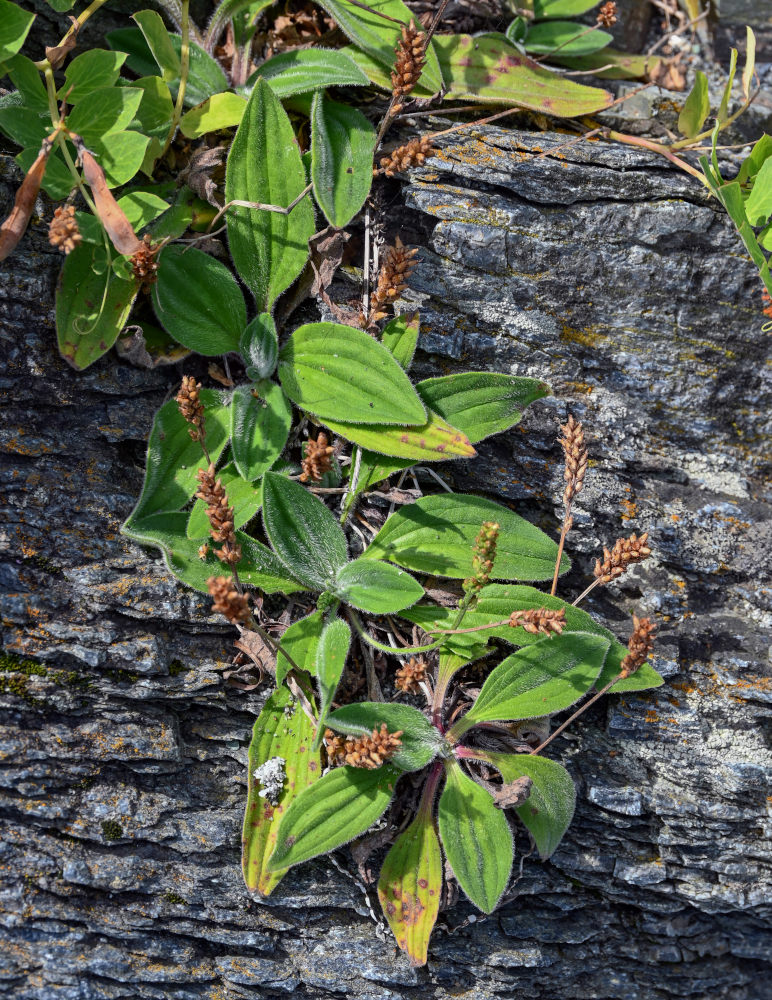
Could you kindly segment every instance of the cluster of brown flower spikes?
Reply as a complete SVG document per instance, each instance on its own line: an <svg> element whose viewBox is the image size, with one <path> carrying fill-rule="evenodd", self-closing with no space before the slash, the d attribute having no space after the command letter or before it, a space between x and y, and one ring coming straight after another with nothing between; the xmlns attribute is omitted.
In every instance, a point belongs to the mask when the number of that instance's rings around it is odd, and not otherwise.
<svg viewBox="0 0 772 1000"><path fill-rule="evenodd" d="M327 754L332 765L347 765L371 770L379 767L400 748L402 730L389 734L386 723L382 723L379 730L374 727L372 734L355 738L341 736L326 728L324 738Z"/></svg>

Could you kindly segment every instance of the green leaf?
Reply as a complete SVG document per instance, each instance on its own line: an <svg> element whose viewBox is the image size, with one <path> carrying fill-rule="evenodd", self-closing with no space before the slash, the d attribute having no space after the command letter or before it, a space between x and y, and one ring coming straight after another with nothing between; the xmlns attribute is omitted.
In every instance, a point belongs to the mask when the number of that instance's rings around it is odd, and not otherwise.
<svg viewBox="0 0 772 1000"><path fill-rule="evenodd" d="M561 635L548 637L507 657L488 676L472 708L455 728L457 732L464 732L477 723L488 721L516 721L554 714L567 708L583 697L598 678L610 646L608 638L589 633L567 632Z"/></svg>
<svg viewBox="0 0 772 1000"><path fill-rule="evenodd" d="M420 327L418 312L411 314L404 314L397 316L390 320L384 328L381 338L381 342L391 353L405 371L409 370L416 349ZM420 395L418 385L416 388Z"/></svg>
<svg viewBox="0 0 772 1000"><path fill-rule="evenodd" d="M278 337L275 322L270 313L261 313L251 321L242 335L239 345L239 349L247 369L247 376L254 380L269 378L275 371L278 358Z"/></svg>
<svg viewBox="0 0 772 1000"><path fill-rule="evenodd" d="M464 773L457 762L447 762L446 767L446 785L440 798L438 810L439 833L446 857L461 888L475 906L487 913L494 911L509 881L514 855L513 839L505 814L495 806L492 796Z"/></svg>
<svg viewBox="0 0 772 1000"><path fill-rule="evenodd" d="M772 157L764 161L755 177L752 188L745 203L745 214L750 225L756 227L763 226L772 214Z"/></svg>
<svg viewBox="0 0 772 1000"><path fill-rule="evenodd" d="M483 522L492 521L499 524L500 530L491 579L547 580L552 578L557 556L557 544L539 529L507 508L475 495L445 494L425 496L414 503L402 507L390 516L366 551L365 558L387 559L409 569L441 576L463 579L471 575L475 542ZM561 565L561 572L567 571L571 564L564 555Z"/></svg>
<svg viewBox="0 0 772 1000"><path fill-rule="evenodd" d="M338 228L344 228L360 211L370 191L373 175L373 155L377 136L372 125L358 109L332 101L321 90L314 95L311 110L311 128L312 176L315 197L330 224Z"/></svg>
<svg viewBox="0 0 772 1000"><path fill-rule="evenodd" d="M217 477L221 482L227 494L229 504L234 508L234 528L242 527L253 518L262 505L262 491L259 484L254 484L242 478L234 463L230 463L217 471ZM186 530L187 537L199 543L209 535L210 525L206 512L207 505L203 500L197 499L190 513Z"/></svg>
<svg viewBox="0 0 772 1000"><path fill-rule="evenodd" d="M176 400L169 400L157 412L149 438L144 485L138 503L128 521L140 520L150 515L167 511L178 511L186 504L197 488L197 471L207 466L200 444L190 438L189 424L182 418ZM216 463L228 440L230 428L230 414L221 394L212 390L201 389L200 398L205 410L206 443L212 461Z"/></svg>
<svg viewBox="0 0 772 1000"><path fill-rule="evenodd" d="M186 112L180 122L180 131L188 138L198 138L207 133L235 126L241 122L247 103L245 98L230 92L215 94L199 105Z"/></svg>
<svg viewBox="0 0 772 1000"><path fill-rule="evenodd" d="M162 79L168 83L179 79L181 72L181 61L179 53L175 51L168 32L161 17L155 10L145 10L132 15L138 25L156 62L162 73Z"/></svg>
<svg viewBox="0 0 772 1000"><path fill-rule="evenodd" d="M306 187L306 175L289 118L268 84L259 80L254 89L228 155L226 177L226 201L239 200L287 207ZM227 216L228 236L231 253L238 272L254 295L260 312L269 311L277 297L293 283L301 272L309 256L308 241L315 229L313 208L308 198L303 198L288 215L268 211L237 207L229 209Z"/></svg>
<svg viewBox="0 0 772 1000"><path fill-rule="evenodd" d="M8 2L8 0L0 0L0 63L15 55L22 47L36 15L25 11L16 4Z"/></svg>
<svg viewBox="0 0 772 1000"><path fill-rule="evenodd" d="M128 126L136 114L144 93L140 88L126 87L101 87L90 92L87 102L78 105L68 114L67 125L70 130L80 135L88 147L111 133L123 131Z"/></svg>
<svg viewBox="0 0 772 1000"><path fill-rule="evenodd" d="M135 230L139 232L152 221L164 212L168 210L170 206L165 200L149 190L140 190L128 191L118 200L118 204Z"/></svg>
<svg viewBox="0 0 772 1000"><path fill-rule="evenodd" d="M285 447L289 434L292 418L291 407L280 387L269 380L264 380L253 386L243 386L236 389L231 402L232 424L231 436L234 461L244 479L253 481L261 477L273 464Z"/></svg>
<svg viewBox="0 0 772 1000"><path fill-rule="evenodd" d="M74 105L97 89L112 87L116 83L122 66L126 59L126 54L105 50L93 49L83 53L72 60L65 71L65 84L59 89L58 96L60 100L66 100L67 104Z"/></svg>
<svg viewBox="0 0 772 1000"><path fill-rule="evenodd" d="M10 106L0 108L0 130L19 146L34 148L34 159L38 155L42 142L51 131L50 115L46 112L37 112L21 106Z"/></svg>
<svg viewBox="0 0 772 1000"><path fill-rule="evenodd" d="M650 79L654 77L663 61L662 57L655 55L638 55L620 51L610 48L605 48L599 52L579 57L565 57L561 51L554 54L550 61L570 69L586 72L591 71L593 76L603 79Z"/></svg>
<svg viewBox="0 0 772 1000"><path fill-rule="evenodd" d="M71 9L73 5L74 0L47 0L49 6L54 10L58 12L63 12Z"/></svg>
<svg viewBox="0 0 772 1000"><path fill-rule="evenodd" d="M437 729L415 708L409 705L379 702L363 702L344 706L329 715L327 723L330 728L350 736L369 736L384 723L391 734L402 731L400 748L389 760L389 764L404 771L416 771L422 769L448 747Z"/></svg>
<svg viewBox="0 0 772 1000"><path fill-rule="evenodd" d="M32 60L21 54L17 54L5 61L5 69L13 84L21 96L23 105L36 113L43 114L48 114L48 103L46 90L39 71Z"/></svg>
<svg viewBox="0 0 772 1000"><path fill-rule="evenodd" d="M175 511L138 517L133 513L122 529L123 534L141 543L155 546L162 550L168 570L186 585L202 593L208 593L207 580L213 576L222 576L227 571L221 561L217 558L211 545L205 559L198 556L202 539L189 539L186 530L189 515L183 511ZM241 531L236 531L236 539L242 550L242 558L236 567L240 580L245 586L257 588L268 594L281 593L288 595L305 589L301 583L291 577L274 554L263 545Z"/></svg>
<svg viewBox="0 0 772 1000"><path fill-rule="evenodd" d="M319 0L320 4L334 19L339 26L355 45L362 49L381 65L391 70L394 63L395 49L401 36L401 26L386 18L391 18L406 25L415 17L401 0L369 0L367 5L371 10L365 10L343 0ZM427 63L420 77L419 85L433 93L440 90L443 84L442 72L432 43L427 54Z"/></svg>
<svg viewBox="0 0 772 1000"><path fill-rule="evenodd" d="M550 387L540 380L490 372L466 372L460 374L429 379L417 384L416 390L427 406L465 433L473 444L513 426L521 420L523 410L533 402L550 394Z"/></svg>
<svg viewBox="0 0 772 1000"><path fill-rule="evenodd" d="M218 63L203 49L191 40L189 44L190 64L184 102L187 107L198 105L214 94L228 90L228 82ZM157 74L157 63L140 29L135 27L109 32L105 37L111 48L128 53L127 66L140 77ZM175 53L179 58L181 50L181 38L178 34L168 33L169 40ZM179 82L178 77L169 82L172 95L176 98Z"/></svg>
<svg viewBox="0 0 772 1000"><path fill-rule="evenodd" d="M111 133L102 139L93 139L90 144L91 149L105 173L107 184L111 187L118 187L130 181L141 168L150 139L146 136L134 131L121 131ZM82 107L90 103L90 99L77 107Z"/></svg>
<svg viewBox="0 0 772 1000"><path fill-rule="evenodd" d="M404 571L388 563L369 559L358 559L343 566L337 577L335 592L340 599L355 607L373 614L393 614L415 604L424 594L423 589L414 578Z"/></svg>
<svg viewBox="0 0 772 1000"><path fill-rule="evenodd" d="M426 419L425 409L407 376L388 350L361 330L335 323L328 322L307 324L296 329L279 355L279 376L285 392L296 405L324 420L345 416L347 423L386 424L423 424Z"/></svg>
<svg viewBox="0 0 772 1000"><path fill-rule="evenodd" d="M270 543L281 560L294 576L321 591L334 586L338 571L347 561L346 537L336 519L322 502L298 483L272 472L266 472L263 484L263 519Z"/></svg>
<svg viewBox="0 0 772 1000"><path fill-rule="evenodd" d="M732 49L730 53L730 65L721 101L717 115L717 120L722 123L727 119L732 88L735 76L737 61L737 49ZM697 87L699 80L697 80L693 89L689 96L690 99L692 95ZM709 96L708 99L708 108L703 118L703 122L709 111ZM679 129L680 127L680 118L679 120Z"/></svg>
<svg viewBox="0 0 772 1000"><path fill-rule="evenodd" d="M449 88L448 97L452 99L518 106L557 117L570 118L594 113L610 106L615 98L608 91L576 83L546 69L514 50L504 36L474 38L469 35L435 35L434 42Z"/></svg>
<svg viewBox="0 0 772 1000"><path fill-rule="evenodd" d="M316 672L317 649L325 626L324 615L320 610L293 623L283 634L280 641L281 647L285 650L289 657L299 668L308 671L313 677ZM276 665L276 683L281 684L291 668L288 657L278 654Z"/></svg>
<svg viewBox="0 0 772 1000"><path fill-rule="evenodd" d="M580 56L594 53L608 45L613 41L612 35L602 30L587 31L586 26L569 21L549 21L535 24L530 27L524 43L526 51L549 56L558 48L562 56Z"/></svg>
<svg viewBox="0 0 772 1000"><path fill-rule="evenodd" d="M94 247L84 244L74 249L66 258L61 272L56 295L56 328L60 353L75 369L82 370L92 364L112 347L126 322L138 290L136 282L122 280L108 270L99 275L93 271Z"/></svg>
<svg viewBox="0 0 772 1000"><path fill-rule="evenodd" d="M741 185L745 184L756 176L765 160L772 156L772 136L765 133L759 139L753 147L750 153L743 161L736 179Z"/></svg>
<svg viewBox="0 0 772 1000"><path fill-rule="evenodd" d="M386 765L373 771L348 766L335 768L301 793L289 807L280 825L276 848L268 863L268 871L275 871L332 851L363 833L380 818L390 803L399 773L396 768Z"/></svg>
<svg viewBox="0 0 772 1000"><path fill-rule="evenodd" d="M351 629L341 618L335 618L323 628L316 651L315 674L319 685L320 701L315 749L320 746L324 733L327 718L334 696L343 673L351 642Z"/></svg>
<svg viewBox="0 0 772 1000"><path fill-rule="evenodd" d="M533 13L536 20L562 17L575 18L597 6L598 0L533 0Z"/></svg>
<svg viewBox="0 0 772 1000"><path fill-rule="evenodd" d="M214 356L238 349L240 338L246 324L246 306L239 286L226 266L211 256L193 248L172 245L165 248L158 257L158 279L153 288L153 302L156 314L168 333L185 346L205 356Z"/></svg>
<svg viewBox="0 0 772 1000"><path fill-rule="evenodd" d="M309 786L321 776L320 754L312 749L313 725L285 687L277 687L270 695L254 725L248 758L248 792L242 838L242 869L247 888L267 897L285 874L281 870L269 872L265 865L275 846L279 825L290 804ZM278 795L261 795L265 790L253 773L258 767L277 756L284 762L284 782Z"/></svg>
<svg viewBox="0 0 772 1000"><path fill-rule="evenodd" d="M510 783L524 776L532 778L531 792L526 802L515 810L535 841L540 857L544 860L548 859L557 848L573 817L576 797L574 784L569 774L559 763L540 756L525 754L486 753L485 759L500 772L505 782Z"/></svg>
<svg viewBox="0 0 772 1000"><path fill-rule="evenodd" d="M370 482L375 483L386 477L398 468L404 468L417 462L433 462L463 457L473 457L477 454L465 434L449 424L439 416L430 412L428 421L420 426L403 427L385 424L365 425L324 418L324 423L334 433L380 456L408 459L407 463L396 465L387 459L371 471Z"/></svg>
<svg viewBox="0 0 772 1000"><path fill-rule="evenodd" d="M269 83L276 96L281 99L333 86L367 86L369 82L366 75L347 54L341 51L315 47L310 49L302 49L283 52L268 59L249 78L244 89L249 94L259 77Z"/></svg>
<svg viewBox="0 0 772 1000"><path fill-rule="evenodd" d="M707 77L698 69L693 87L686 99L678 120L678 126L681 133L688 139L693 139L700 131L710 111L710 102Z"/></svg>
<svg viewBox="0 0 772 1000"><path fill-rule="evenodd" d="M750 88L754 73L755 65L756 40L755 35L750 26L746 26L746 59L742 77L742 84L743 96L747 102L750 98Z"/></svg>
<svg viewBox="0 0 772 1000"><path fill-rule="evenodd" d="M399 946L409 956L412 967L426 965L429 940L438 916L443 880L442 858L440 846L431 815L421 814L399 836L391 848L382 866L378 884L378 896L384 914Z"/></svg>

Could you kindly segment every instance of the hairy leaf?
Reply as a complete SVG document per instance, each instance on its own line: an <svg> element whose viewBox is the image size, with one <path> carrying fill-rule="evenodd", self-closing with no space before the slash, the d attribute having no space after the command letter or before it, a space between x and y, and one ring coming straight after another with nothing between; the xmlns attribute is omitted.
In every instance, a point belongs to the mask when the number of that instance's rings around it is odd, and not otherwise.
<svg viewBox="0 0 772 1000"><path fill-rule="evenodd" d="M324 420L345 417L347 422L369 424L417 424L426 421L426 411L407 376L388 350L361 330L335 323L328 322L307 324L296 329L281 352L279 358L279 376L285 392L295 404Z"/></svg>
<svg viewBox="0 0 772 1000"><path fill-rule="evenodd" d="M299 669L305 670L314 677L316 667L316 659L319 642L325 626L323 612L317 611L293 623L283 634L280 641L281 646ZM276 671L276 683L280 685L292 667L288 658L280 654L277 656Z"/></svg>
<svg viewBox="0 0 772 1000"><path fill-rule="evenodd" d="M418 313L398 315L385 325L381 338L381 342L392 354L406 372L410 367L417 345L420 325ZM415 386L420 395L420 388Z"/></svg>
<svg viewBox="0 0 772 1000"><path fill-rule="evenodd" d="M475 906L487 913L493 912L509 881L514 854L513 839L505 814L495 806L492 796L464 773L457 762L447 762L446 767L446 785L440 798L438 810L439 833L446 857L461 888Z"/></svg>
<svg viewBox="0 0 772 1000"><path fill-rule="evenodd" d="M379 455L408 459L407 466L419 461L428 462L447 460L461 457L468 458L477 454L465 434L431 412L427 421L421 425L404 427L385 424L366 425L325 418L324 422L334 433ZM372 473L371 482L376 482L395 471L394 463L388 461Z"/></svg>
<svg viewBox="0 0 772 1000"><path fill-rule="evenodd" d="M481 721L514 721L551 715L567 708L583 697L596 681L604 664L611 643L607 638L589 633L568 632L546 638L509 656L489 674L471 709L454 729L461 733Z"/></svg>
<svg viewBox="0 0 772 1000"><path fill-rule="evenodd" d="M475 542L483 521L499 523L500 529L491 579L545 580L552 577L557 556L557 544L539 529L507 508L477 496L456 494L440 494L421 498L413 504L405 505L390 516L366 551L365 558L387 559L409 569L441 576L463 579L471 575ZM565 572L571 565L564 555L560 570Z"/></svg>
<svg viewBox="0 0 772 1000"><path fill-rule="evenodd" d="M544 861L553 854L570 824L575 809L576 793L573 781L563 766L556 762L538 755L522 754L488 753L484 756L501 774L505 782L510 783L525 775L533 780L530 795L524 804L515 810L533 837L541 857Z"/></svg>
<svg viewBox="0 0 772 1000"><path fill-rule="evenodd" d="M280 686L273 691L255 722L248 757L248 792L242 838L242 869L247 888L267 897L285 874L281 870L268 872L266 863L276 844L279 825L290 804L310 785L321 776L321 761L319 752L312 749L313 725L287 689ZM255 777L255 769L277 757L283 761L284 781L279 792L266 796L264 787Z"/></svg>
<svg viewBox="0 0 772 1000"><path fill-rule="evenodd" d="M522 419L522 411L534 401L549 395L551 389L541 380L490 372L466 372L460 374L428 379L417 384L416 390L428 407L464 432L473 444L517 424Z"/></svg>
<svg viewBox="0 0 772 1000"><path fill-rule="evenodd" d="M291 407L278 384L266 379L253 386L243 386L236 389L231 402L232 424L231 436L234 461L242 476L248 480L255 480L261 477L273 464L285 447L289 434L292 418Z"/></svg>
<svg viewBox="0 0 772 1000"><path fill-rule="evenodd" d="M399 836L391 848L382 866L378 884L378 895L383 911L400 949L406 952L413 967L426 965L429 940L438 916L443 881L442 858L439 841L431 815L420 815Z"/></svg>
<svg viewBox="0 0 772 1000"><path fill-rule="evenodd" d="M255 380L269 378L275 371L278 358L278 337L275 323L272 316L268 313L261 313L251 321L242 335L239 346L240 352L247 368L247 376Z"/></svg>
<svg viewBox="0 0 772 1000"><path fill-rule="evenodd" d="M375 129L358 109L332 101L321 90L314 95L311 110L311 172L316 200L330 224L338 228L344 228L361 209L370 191L373 174L373 155L376 139Z"/></svg>
<svg viewBox="0 0 772 1000"><path fill-rule="evenodd" d="M156 314L168 333L185 346L203 355L213 356L237 350L246 322L246 307L242 293L228 268L211 256L193 248L174 245L165 248L158 257L158 279L153 288L153 302Z"/></svg>
<svg viewBox="0 0 772 1000"><path fill-rule="evenodd" d="M272 472L267 472L264 477L263 490L263 519L270 542L280 559L297 578L322 591L334 586L337 573L347 561L346 540L340 525L324 504L298 483Z"/></svg>
<svg viewBox="0 0 772 1000"><path fill-rule="evenodd" d="M259 77L269 83L276 96L282 99L312 91L319 91L332 86L367 86L369 82L367 76L345 52L316 47L309 49L300 49L280 53L266 60L248 80L244 91L250 92Z"/></svg>
<svg viewBox="0 0 772 1000"><path fill-rule="evenodd" d="M390 764L404 771L416 771L422 769L446 747L441 734L418 710L409 705L378 702L363 702L344 706L329 715L327 723L330 728L350 736L369 736L384 723L390 733L402 731L401 746L389 760Z"/></svg>
<svg viewBox="0 0 772 1000"><path fill-rule="evenodd" d="M392 766L386 765L373 771L348 766L335 768L305 790L289 807L280 825L276 848L268 863L268 870L273 871L288 867L322 854L330 852L365 832L385 811L391 800L399 771Z"/></svg>
<svg viewBox="0 0 772 1000"><path fill-rule="evenodd" d="M226 175L226 199L286 207L298 196L306 185L305 169L289 118L268 83L257 81L228 155ZM227 212L228 237L231 253L240 276L254 294L259 312L269 311L278 296L297 279L309 256L308 241L315 229L313 210L309 198L304 198L287 214L235 206Z"/></svg>
<svg viewBox="0 0 772 1000"><path fill-rule="evenodd" d="M586 26L569 21L548 21L532 25L529 29L524 42L527 51L548 56L558 49L561 55L580 56L596 52L611 43L613 39L612 35L602 30L587 31Z"/></svg>
<svg viewBox="0 0 772 1000"><path fill-rule="evenodd" d="M393 614L416 603L424 594L423 588L410 574L386 562L360 558L342 567L338 574L335 587L335 594L342 600L356 608L375 614Z"/></svg>
<svg viewBox="0 0 772 1000"><path fill-rule="evenodd" d="M323 627L316 650L315 667L315 675L319 684L320 701L317 732L314 747L318 748L321 743L327 718L334 696L343 673L351 642L351 629L341 618L335 618Z"/></svg>

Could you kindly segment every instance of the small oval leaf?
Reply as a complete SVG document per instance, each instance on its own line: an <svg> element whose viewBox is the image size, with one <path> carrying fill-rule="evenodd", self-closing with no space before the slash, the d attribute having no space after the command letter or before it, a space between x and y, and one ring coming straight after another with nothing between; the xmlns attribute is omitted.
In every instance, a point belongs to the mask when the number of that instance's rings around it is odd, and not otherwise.
<svg viewBox="0 0 772 1000"><path fill-rule="evenodd" d="M373 174L373 155L376 139L375 129L358 109L330 100L322 90L314 95L311 110L311 173L316 199L330 224L338 228L344 228L361 209L371 189Z"/></svg>
<svg viewBox="0 0 772 1000"><path fill-rule="evenodd" d="M357 559L344 566L338 574L335 589L336 596L358 609L375 614L393 614L415 604L424 594L423 588L410 574L386 562L367 559Z"/></svg>
<svg viewBox="0 0 772 1000"><path fill-rule="evenodd" d="M259 479L274 463L285 447L289 434L292 417L291 407L280 387L274 382L265 379L254 386L241 386L234 391L231 404L232 423L231 428L232 451L235 464L241 475L248 481Z"/></svg>

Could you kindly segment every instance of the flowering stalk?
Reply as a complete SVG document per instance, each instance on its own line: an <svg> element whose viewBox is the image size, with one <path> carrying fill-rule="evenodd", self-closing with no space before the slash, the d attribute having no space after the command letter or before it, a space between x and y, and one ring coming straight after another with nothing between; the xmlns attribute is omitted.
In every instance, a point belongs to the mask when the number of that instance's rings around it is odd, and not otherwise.
<svg viewBox="0 0 772 1000"><path fill-rule="evenodd" d="M565 460L564 477L566 484L563 497L564 507L564 516L550 595L555 595L566 536L572 525L571 509L575 496L582 490L588 463L587 449L582 424L569 414L567 423L561 427L562 436L559 440L564 452Z"/></svg>

